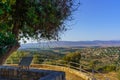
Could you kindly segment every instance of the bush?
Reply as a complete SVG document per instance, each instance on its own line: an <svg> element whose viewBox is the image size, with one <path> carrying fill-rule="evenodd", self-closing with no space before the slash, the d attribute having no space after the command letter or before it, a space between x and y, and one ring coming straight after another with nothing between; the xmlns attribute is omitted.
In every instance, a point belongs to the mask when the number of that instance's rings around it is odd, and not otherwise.
<svg viewBox="0 0 120 80"><path fill-rule="evenodd" d="M109 65L111 66L106 66L104 67L104 71L108 72L115 71L116 70L116 66L114 65Z"/></svg>
<svg viewBox="0 0 120 80"><path fill-rule="evenodd" d="M116 70L116 66L114 65L105 65L107 66L97 67L96 70L98 70L100 72L108 72L115 71Z"/></svg>
<svg viewBox="0 0 120 80"><path fill-rule="evenodd" d="M39 53L35 53L33 59L33 63L36 64L40 64L44 62L43 58L41 57Z"/></svg>
<svg viewBox="0 0 120 80"><path fill-rule="evenodd" d="M78 67L80 65L74 64L76 63L80 63L81 55L79 52L74 52L76 53L70 53L66 54L66 56L62 59L67 62L65 63L68 64L72 66Z"/></svg>

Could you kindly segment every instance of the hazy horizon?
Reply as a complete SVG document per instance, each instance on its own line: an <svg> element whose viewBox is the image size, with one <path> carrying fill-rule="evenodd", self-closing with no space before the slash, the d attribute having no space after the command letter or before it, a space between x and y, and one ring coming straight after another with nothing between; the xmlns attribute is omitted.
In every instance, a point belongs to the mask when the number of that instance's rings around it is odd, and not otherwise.
<svg viewBox="0 0 120 80"><path fill-rule="evenodd" d="M87 41L120 41L120 40L63 40L55 41L57 40L47 41L48 40L42 41L44 40L40 41L30 40L25 43L22 41L19 42L22 44L31 43L35 43L48 42L52 42L56 41L55 42L65 41L68 42L66 41L70 42L69 41L72 42Z"/></svg>

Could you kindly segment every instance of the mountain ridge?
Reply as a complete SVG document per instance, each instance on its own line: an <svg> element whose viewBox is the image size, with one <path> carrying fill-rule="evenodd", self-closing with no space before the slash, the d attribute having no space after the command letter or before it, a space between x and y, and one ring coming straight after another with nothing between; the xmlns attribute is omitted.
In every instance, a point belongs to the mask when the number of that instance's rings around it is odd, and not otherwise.
<svg viewBox="0 0 120 80"><path fill-rule="evenodd" d="M35 43L31 43L21 44L21 47L18 49L32 48L47 48L62 47L91 47L95 46L106 47L116 47L120 46L120 40L115 40L103 41L99 40L96 40L92 41L53 41L45 42Z"/></svg>

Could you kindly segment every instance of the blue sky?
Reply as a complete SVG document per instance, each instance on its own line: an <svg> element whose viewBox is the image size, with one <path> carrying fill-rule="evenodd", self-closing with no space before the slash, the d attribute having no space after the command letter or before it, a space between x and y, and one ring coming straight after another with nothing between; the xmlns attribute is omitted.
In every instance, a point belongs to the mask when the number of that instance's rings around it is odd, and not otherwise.
<svg viewBox="0 0 120 80"><path fill-rule="evenodd" d="M74 20L71 20L73 21L66 23L70 26L67 28L71 29L69 30L63 34L61 36L61 40L70 41L78 41L95 40L120 40L120 0L80 0L81 2L81 4L78 10L74 12L72 16L73 16Z"/></svg>

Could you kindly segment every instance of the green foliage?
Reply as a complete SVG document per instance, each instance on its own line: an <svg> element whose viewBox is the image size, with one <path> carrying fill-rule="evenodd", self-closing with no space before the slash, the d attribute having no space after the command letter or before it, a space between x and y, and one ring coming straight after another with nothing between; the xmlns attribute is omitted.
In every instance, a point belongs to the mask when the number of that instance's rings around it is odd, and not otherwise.
<svg viewBox="0 0 120 80"><path fill-rule="evenodd" d="M115 71L116 70L116 66L114 65L108 65L103 67L103 71L108 72Z"/></svg>
<svg viewBox="0 0 120 80"><path fill-rule="evenodd" d="M84 48L79 50L79 51L81 54L82 55L81 60L81 64L84 65L86 70L90 70L91 72L91 68L95 68L94 69L99 71L102 72L106 72L115 71L117 66L120 61L120 47L101 47L103 48L99 47L101 48Z"/></svg>
<svg viewBox="0 0 120 80"><path fill-rule="evenodd" d="M58 49L54 48L56 49L44 50L39 50L38 48L36 49L28 49L23 53L30 53L28 54L34 53L33 55L34 59L33 57L33 63L38 64L45 63L50 64L54 64L58 63L59 66L63 65L62 66L67 64L69 66L78 67L80 66L75 63L77 63L82 65L82 68L88 71L92 71L92 69L93 69L100 72L109 72L118 70L120 68L118 64L118 66L116 66L120 60L119 61L119 57L120 51L119 52L120 47L112 48L114 47L109 47L107 48L85 48L85 49L83 48L78 51L72 53L70 52L63 56L64 55L60 55L60 53L56 53L53 51L58 50L62 50L61 48L59 49ZM18 56L12 55L10 56L14 56L7 60L8 63L17 63L17 61L14 61L19 59L15 58L15 59L13 58ZM48 59L53 59L49 61L47 61L45 60ZM112 60L111 62L109 58L111 58L112 56ZM66 52L68 52L68 49L66 49ZM63 48L64 50L65 52L65 48ZM106 54L107 56L103 55ZM69 50L71 51L70 48ZM20 54L15 54L18 55ZM21 52L20 53L21 55ZM74 63L71 63L72 62Z"/></svg>
<svg viewBox="0 0 120 80"><path fill-rule="evenodd" d="M92 61L89 63L89 65L91 69L95 69L97 64L98 64L98 61L96 60Z"/></svg>
<svg viewBox="0 0 120 80"><path fill-rule="evenodd" d="M4 14L4 12L1 8L0 11L0 15Z"/></svg>
<svg viewBox="0 0 120 80"><path fill-rule="evenodd" d="M11 64L18 64L21 58L22 57L26 56L33 55L33 62L31 63L36 64L40 64L44 62L46 58L47 59L53 59L54 60L55 58L55 61L57 57L58 58L60 59L60 55L59 54L55 54L51 52L46 53L48 52L44 51L46 52L41 51L43 52L38 52L34 51L36 52L32 51L17 51L15 52L11 55L9 57L6 62L6 63ZM46 63L47 63L47 62L46 61Z"/></svg>
<svg viewBox="0 0 120 80"><path fill-rule="evenodd" d="M64 23L64 22L70 15L72 11L72 5L73 1L71 0L0 0L0 42L0 56L4 54L7 49L8 51L8 45L12 47L11 44L14 44L20 40L23 39L24 43L26 39L35 39L39 40L43 39L50 40L52 39L57 40L59 39L59 33L66 30Z"/></svg>
<svg viewBox="0 0 120 80"><path fill-rule="evenodd" d="M35 53L33 57L33 63L36 64L41 64L44 60L39 53Z"/></svg>
<svg viewBox="0 0 120 80"><path fill-rule="evenodd" d="M14 35L9 32L3 33L0 32L0 58L3 54L4 56L4 54L8 49L10 47L14 45L16 45L17 41L15 40Z"/></svg>
<svg viewBox="0 0 120 80"><path fill-rule="evenodd" d="M105 65L101 66L98 66L93 69L100 72L109 72L116 71L116 65Z"/></svg>
<svg viewBox="0 0 120 80"><path fill-rule="evenodd" d="M17 41L15 37L15 36L16 35L11 32L12 28L11 19L10 18L10 14L12 10L11 11L11 6L14 4L15 0L3 0L1 1L0 2L0 57L4 55L5 52L6 54L6 50L7 52L9 48L15 45L16 45Z"/></svg>
<svg viewBox="0 0 120 80"><path fill-rule="evenodd" d="M7 23L7 21L10 21L8 19L11 12L11 5L12 5L14 0L13 1L11 0L4 0L0 1L0 24L3 23Z"/></svg>
<svg viewBox="0 0 120 80"><path fill-rule="evenodd" d="M28 55L30 53L22 51L21 51L17 51L15 52L11 55L10 55L6 61L7 64L18 64L22 57L24 57Z"/></svg>
<svg viewBox="0 0 120 80"><path fill-rule="evenodd" d="M14 34L16 35L15 38L20 39L26 38L29 39L29 38L36 39L49 39L47 40L56 39L54 40L59 39L59 32L66 30L64 25L64 21L69 17L72 11L73 6L72 8L73 1L71 0L37 0L2 0L0 3L0 25L4 24L3 23L9 27L4 26L4 28L7 28L6 31L8 30ZM3 29L0 29L0 31L3 31Z"/></svg>
<svg viewBox="0 0 120 80"><path fill-rule="evenodd" d="M62 59L68 63L66 64L69 64L73 66L78 66L75 64L74 63L80 63L81 55L79 52L74 52L76 53L70 53L66 54L66 56ZM69 63L72 62L73 62L73 63Z"/></svg>

